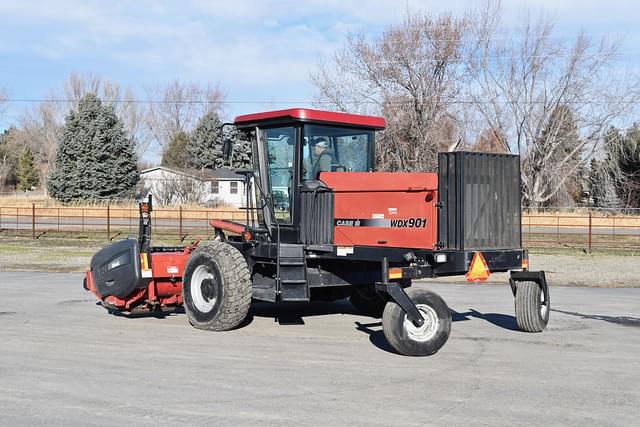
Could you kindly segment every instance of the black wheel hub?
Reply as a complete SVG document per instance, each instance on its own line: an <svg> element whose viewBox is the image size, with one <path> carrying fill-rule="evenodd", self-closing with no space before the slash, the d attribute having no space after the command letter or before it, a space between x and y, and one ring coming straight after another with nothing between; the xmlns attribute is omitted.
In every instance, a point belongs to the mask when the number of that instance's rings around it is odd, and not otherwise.
<svg viewBox="0 0 640 427"><path fill-rule="evenodd" d="M204 279L201 283L201 293L205 301L208 302L212 299L215 298L215 287L214 283L212 279Z"/></svg>

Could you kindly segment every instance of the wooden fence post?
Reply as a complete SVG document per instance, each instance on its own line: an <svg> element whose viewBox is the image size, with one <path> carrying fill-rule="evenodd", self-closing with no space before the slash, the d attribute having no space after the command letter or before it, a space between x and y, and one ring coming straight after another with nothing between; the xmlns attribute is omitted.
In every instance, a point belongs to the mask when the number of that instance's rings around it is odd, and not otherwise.
<svg viewBox="0 0 640 427"><path fill-rule="evenodd" d="M32 238L35 239L35 203L32 203Z"/></svg>
<svg viewBox="0 0 640 427"><path fill-rule="evenodd" d="M589 211L589 221L588 240L588 253L591 254L592 250L592 213L593 212Z"/></svg>
<svg viewBox="0 0 640 427"><path fill-rule="evenodd" d="M179 209L179 240L182 240L183 230L183 218L182 207L180 204Z"/></svg>
<svg viewBox="0 0 640 427"><path fill-rule="evenodd" d="M110 206L111 205L107 204L107 242L111 241L110 240Z"/></svg>

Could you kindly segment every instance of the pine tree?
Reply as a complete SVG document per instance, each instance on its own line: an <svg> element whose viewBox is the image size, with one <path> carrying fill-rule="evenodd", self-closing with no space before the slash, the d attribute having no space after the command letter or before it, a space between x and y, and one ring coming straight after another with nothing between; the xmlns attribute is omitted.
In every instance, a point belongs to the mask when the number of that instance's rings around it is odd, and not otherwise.
<svg viewBox="0 0 640 427"><path fill-rule="evenodd" d="M39 185L39 176L37 171L33 154L30 148L26 147L19 159L17 173L17 186L18 190L23 191L30 190L38 185Z"/></svg>
<svg viewBox="0 0 640 427"><path fill-rule="evenodd" d="M189 138L187 134L183 132L179 132L171 138L170 142L165 148L162 154L161 165L163 166L181 169L186 168L189 164L189 155L187 151L187 146Z"/></svg>
<svg viewBox="0 0 640 427"><path fill-rule="evenodd" d="M217 114L213 112L209 112L202 116L189 139L187 150L189 159L189 166L197 169L206 168L217 168L222 167L223 163L222 154L222 132L221 128L222 124Z"/></svg>
<svg viewBox="0 0 640 427"><path fill-rule="evenodd" d="M139 176L137 169L137 160L132 139L126 136L122 122L117 118L114 108L103 104L95 94L89 93L79 101L78 108L67 115L59 140L55 164L47 183L50 195L63 202L114 199L131 197L135 191Z"/></svg>

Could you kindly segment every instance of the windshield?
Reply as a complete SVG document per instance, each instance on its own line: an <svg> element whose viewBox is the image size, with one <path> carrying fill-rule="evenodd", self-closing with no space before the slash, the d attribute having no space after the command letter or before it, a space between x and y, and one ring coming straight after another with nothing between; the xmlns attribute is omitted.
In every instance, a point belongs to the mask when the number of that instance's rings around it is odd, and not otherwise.
<svg viewBox="0 0 640 427"><path fill-rule="evenodd" d="M374 140L374 131L360 128L352 128L333 126L305 125L303 136L303 179L318 179L320 173L331 171L364 172L373 170Z"/></svg>

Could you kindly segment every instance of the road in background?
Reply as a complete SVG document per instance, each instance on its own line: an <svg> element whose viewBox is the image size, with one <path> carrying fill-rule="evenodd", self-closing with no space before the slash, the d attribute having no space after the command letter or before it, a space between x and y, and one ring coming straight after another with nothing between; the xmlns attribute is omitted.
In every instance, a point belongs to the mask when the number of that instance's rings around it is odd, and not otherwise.
<svg viewBox="0 0 640 427"><path fill-rule="evenodd" d="M552 288L552 313L548 330L537 335L516 331L512 298L508 286L430 285L449 303L454 319L450 340L435 357L413 358L395 355L384 340L379 320L357 315L346 301L322 304L253 305L251 318L243 328L228 333L210 333L190 328L184 313L160 318L130 318L108 315L81 286L81 274L0 273L0 425L146 425L169 424L196 425L385 425L463 424L486 425L634 425L640 405L640 289ZM277 320L294 323L302 319L304 324L280 325Z"/></svg>
<svg viewBox="0 0 640 427"><path fill-rule="evenodd" d="M636 250L640 250L640 216L634 215L637 211L631 209L631 213L608 211L590 211L582 213L561 212L523 213L522 220L522 234L524 246L531 248L583 248L590 252L595 248ZM0 232L5 231L30 234L34 237L59 233L71 234L79 237L86 232L101 236L106 240L123 238L138 231L138 209L109 207L41 207L34 204L30 207L0 207ZM176 209L157 209L153 216L154 235L168 236L178 240L184 239L205 238L214 232L208 222L213 219L221 219L245 222L247 212L239 209L206 209L196 210L180 208Z"/></svg>

